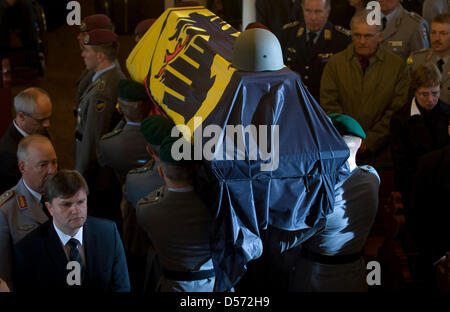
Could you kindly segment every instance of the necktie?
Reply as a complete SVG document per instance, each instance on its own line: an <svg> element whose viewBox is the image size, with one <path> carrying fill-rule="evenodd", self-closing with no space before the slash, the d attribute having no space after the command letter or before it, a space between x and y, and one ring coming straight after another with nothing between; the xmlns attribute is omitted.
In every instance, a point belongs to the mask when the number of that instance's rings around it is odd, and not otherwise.
<svg viewBox="0 0 450 312"><path fill-rule="evenodd" d="M69 261L77 261L80 265L81 273L80 271L81 276L81 280L83 280L83 262L81 256L79 252L78 245L78 240L72 238L68 241L67 245L68 244L70 248L69 257Z"/></svg>
<svg viewBox="0 0 450 312"><path fill-rule="evenodd" d="M438 68L441 73L443 72L443 68L444 62L442 59L439 59L437 62L437 64Z"/></svg>
<svg viewBox="0 0 450 312"><path fill-rule="evenodd" d="M315 32L309 32L308 36L309 36L308 42L310 46L313 46L314 45L314 41L317 35Z"/></svg>
<svg viewBox="0 0 450 312"><path fill-rule="evenodd" d="M382 23L383 29L381 30L385 30L387 22L387 18L385 17L382 18Z"/></svg>

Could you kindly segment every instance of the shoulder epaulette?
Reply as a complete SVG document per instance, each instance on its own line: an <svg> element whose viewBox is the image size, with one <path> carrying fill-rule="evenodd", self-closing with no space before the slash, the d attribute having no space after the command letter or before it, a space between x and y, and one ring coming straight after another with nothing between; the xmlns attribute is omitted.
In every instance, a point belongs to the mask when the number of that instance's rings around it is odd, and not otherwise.
<svg viewBox="0 0 450 312"><path fill-rule="evenodd" d="M295 21L290 23L285 24L282 26L282 30L285 30L296 26L299 25L300 22L299 21Z"/></svg>
<svg viewBox="0 0 450 312"><path fill-rule="evenodd" d="M162 188L158 189L151 193L147 196L139 200L138 205L143 205L147 204L156 203L160 201L164 196L163 191L162 191L164 187L160 187Z"/></svg>
<svg viewBox="0 0 450 312"><path fill-rule="evenodd" d="M102 136L101 139L101 140L108 139L117 135L122 132L123 128L119 129L117 129Z"/></svg>
<svg viewBox="0 0 450 312"><path fill-rule="evenodd" d="M418 14L414 12L409 12L409 16L411 16L411 18L419 23L421 23L425 22L425 19L421 16Z"/></svg>
<svg viewBox="0 0 450 312"><path fill-rule="evenodd" d="M334 26L335 30L336 30L343 34L347 36L350 36L351 34L350 30L348 30L345 28L341 26L337 25Z"/></svg>
<svg viewBox="0 0 450 312"><path fill-rule="evenodd" d="M4 193L0 196L0 207L15 195L15 191L14 190L10 190Z"/></svg>
<svg viewBox="0 0 450 312"><path fill-rule="evenodd" d="M152 169L154 165L155 161L152 159L151 158L144 166L134 169L131 170L127 173L130 174L137 174L146 172Z"/></svg>
<svg viewBox="0 0 450 312"><path fill-rule="evenodd" d="M411 52L411 56L415 56L414 55L422 53L427 52L431 49L428 48L425 48Z"/></svg>

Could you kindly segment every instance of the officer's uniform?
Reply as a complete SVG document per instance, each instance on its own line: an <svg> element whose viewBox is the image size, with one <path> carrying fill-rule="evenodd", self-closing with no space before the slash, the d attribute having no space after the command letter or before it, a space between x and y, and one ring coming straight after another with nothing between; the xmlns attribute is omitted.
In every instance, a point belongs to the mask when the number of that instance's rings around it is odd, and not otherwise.
<svg viewBox="0 0 450 312"><path fill-rule="evenodd" d="M322 29L316 42L312 45L308 42L309 38L307 33L306 26L297 21L283 26L283 50L285 64L293 70L299 73L304 83L315 99L319 102L320 88L320 81L323 69L329 59L332 55L345 49L351 41L350 32L339 26L333 26L329 21Z"/></svg>
<svg viewBox="0 0 450 312"><path fill-rule="evenodd" d="M410 74L421 64L429 62L435 64L438 68L437 63L440 58L431 48L428 49L424 49L413 52L407 60L407 63L410 70ZM444 63L442 67L443 69L441 75L442 75L440 99L446 103L450 103L450 56L448 56L443 59Z"/></svg>
<svg viewBox="0 0 450 312"><path fill-rule="evenodd" d="M113 169L116 176L121 184L125 184L125 179L128 171L143 165L150 159L150 155L147 153L146 148L147 142L140 130L140 123L134 123L128 122L122 129L118 129L103 136L100 140L98 146L98 160L100 165L104 167L109 167Z"/></svg>
<svg viewBox="0 0 450 312"><path fill-rule="evenodd" d="M429 36L429 27L426 21L419 15L413 12L407 12L400 4L395 11L391 13L393 15L386 18L388 19L382 37L382 44L392 52L398 55L405 60L407 59L411 52L421 49L430 47L428 38Z"/></svg>
<svg viewBox="0 0 450 312"><path fill-rule="evenodd" d="M96 152L98 142L102 136L112 130L119 120L116 108L117 98L117 87L120 80L125 78L125 74L114 64L97 74L94 75L89 85L80 97L80 101L78 105L77 112L75 138L75 169L85 176L85 178L89 180L95 166L97 157ZM116 35L111 31L100 29L96 29L88 33L85 39L85 45L105 44L109 44L118 39Z"/></svg>
<svg viewBox="0 0 450 312"><path fill-rule="evenodd" d="M13 245L19 241L33 230L48 220L48 218L44 212L40 200L31 193L25 186L23 179L20 179L17 185L10 190L4 193L0 197L0 276L8 283L11 289L13 261Z"/></svg>
<svg viewBox="0 0 450 312"><path fill-rule="evenodd" d="M130 275L131 287L138 291L149 292L154 292L158 281L161 275L161 269L156 257L155 251L151 244L147 235L137 224L136 217L136 209L138 201L164 185L164 181L160 176L156 168L160 164L152 159L142 167L132 170L127 174L126 181L124 188L122 205L123 215L123 241L128 260Z"/></svg>

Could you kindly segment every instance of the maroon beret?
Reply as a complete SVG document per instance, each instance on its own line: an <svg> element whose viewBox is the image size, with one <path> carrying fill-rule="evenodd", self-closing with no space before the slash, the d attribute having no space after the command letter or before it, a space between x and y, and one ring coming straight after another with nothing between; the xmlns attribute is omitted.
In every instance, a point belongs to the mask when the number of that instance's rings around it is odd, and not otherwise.
<svg viewBox="0 0 450 312"><path fill-rule="evenodd" d="M95 15L86 16L88 17L84 18L80 26L80 31L83 32L88 32L95 29L99 29L110 28L112 25L111 21L109 17L103 14L93 14Z"/></svg>
<svg viewBox="0 0 450 312"><path fill-rule="evenodd" d="M136 27L135 30L135 35L140 35L145 33L155 21L157 19L151 18L141 21Z"/></svg>
<svg viewBox="0 0 450 312"><path fill-rule="evenodd" d="M259 28L264 29L270 31L271 31L270 29L261 23L257 22L251 22L253 23L249 23L246 27L245 30L256 28Z"/></svg>
<svg viewBox="0 0 450 312"><path fill-rule="evenodd" d="M87 33L86 37L84 39L84 44L87 45L100 45L112 43L118 39L118 37L115 33L110 30L106 29L95 29Z"/></svg>

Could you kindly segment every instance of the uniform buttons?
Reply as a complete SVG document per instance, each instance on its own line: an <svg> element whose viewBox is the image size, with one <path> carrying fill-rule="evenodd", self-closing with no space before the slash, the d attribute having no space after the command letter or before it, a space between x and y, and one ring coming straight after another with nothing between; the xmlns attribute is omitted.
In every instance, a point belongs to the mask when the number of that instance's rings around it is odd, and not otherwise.
<svg viewBox="0 0 450 312"><path fill-rule="evenodd" d="M290 62L292 59L289 57L286 59Z"/></svg>
<svg viewBox="0 0 450 312"><path fill-rule="evenodd" d="M305 66L305 69L308 70L309 68L309 66Z"/></svg>
<svg viewBox="0 0 450 312"><path fill-rule="evenodd" d="M303 78L307 80L308 78L308 76L303 76L305 77Z"/></svg>

